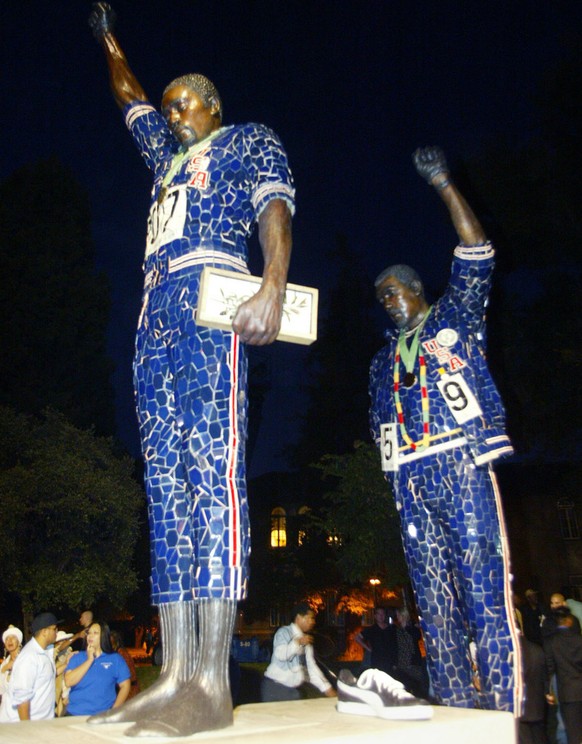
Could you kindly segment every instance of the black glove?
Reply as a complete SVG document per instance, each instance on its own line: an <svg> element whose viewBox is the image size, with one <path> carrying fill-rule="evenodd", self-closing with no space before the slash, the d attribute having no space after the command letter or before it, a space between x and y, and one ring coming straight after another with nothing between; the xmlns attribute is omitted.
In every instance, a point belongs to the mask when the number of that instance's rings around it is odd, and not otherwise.
<svg viewBox="0 0 582 744"><path fill-rule="evenodd" d="M93 3L93 8L88 21L89 25L93 32L94 37L99 41L103 38L104 34L113 30L116 19L115 13L109 4L104 2Z"/></svg>
<svg viewBox="0 0 582 744"><path fill-rule="evenodd" d="M431 146L417 149L412 156L415 167L420 176L426 180L432 186L432 180L437 174L449 172L444 153L439 147Z"/></svg>

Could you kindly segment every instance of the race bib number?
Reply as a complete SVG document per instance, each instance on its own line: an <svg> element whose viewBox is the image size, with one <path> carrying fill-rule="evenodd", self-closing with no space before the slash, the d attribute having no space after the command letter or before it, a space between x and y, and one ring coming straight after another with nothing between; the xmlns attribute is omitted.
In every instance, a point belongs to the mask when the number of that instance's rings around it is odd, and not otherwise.
<svg viewBox="0 0 582 744"><path fill-rule="evenodd" d="M183 237L186 216L187 200L186 185L182 185L169 189L162 203L154 202L150 210L147 226L146 257L154 253L162 246L176 239Z"/></svg>
<svg viewBox="0 0 582 744"><path fill-rule="evenodd" d="M461 373L457 373L452 375L445 375L437 382L437 386L449 408L457 423L462 424L472 419L482 415L482 411L477 400L464 379Z"/></svg>
<svg viewBox="0 0 582 744"><path fill-rule="evenodd" d="M398 449L397 430L395 422L387 424L382 424L380 427L381 445L380 443L381 461L382 472L396 472L398 469Z"/></svg>

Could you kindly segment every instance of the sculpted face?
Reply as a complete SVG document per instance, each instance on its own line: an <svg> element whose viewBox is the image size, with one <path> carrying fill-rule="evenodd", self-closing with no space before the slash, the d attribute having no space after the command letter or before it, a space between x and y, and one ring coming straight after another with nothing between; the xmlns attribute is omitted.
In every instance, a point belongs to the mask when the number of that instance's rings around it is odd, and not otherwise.
<svg viewBox="0 0 582 744"><path fill-rule="evenodd" d="M376 296L398 329L403 330L410 330L416 327L421 321L428 310L428 306L420 288L415 281L410 288L393 276L388 276L376 287Z"/></svg>
<svg viewBox="0 0 582 744"><path fill-rule="evenodd" d="M209 134L220 126L220 121L217 117L217 106L216 102L206 107L201 98L196 92L184 85L178 85L169 89L164 95L162 101L162 113L172 131L184 146L188 147L206 138Z"/></svg>

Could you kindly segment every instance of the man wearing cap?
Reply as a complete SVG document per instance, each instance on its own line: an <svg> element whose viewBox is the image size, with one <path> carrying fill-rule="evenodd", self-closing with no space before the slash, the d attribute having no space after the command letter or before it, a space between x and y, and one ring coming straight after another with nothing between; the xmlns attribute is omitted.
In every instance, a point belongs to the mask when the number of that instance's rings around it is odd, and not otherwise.
<svg viewBox="0 0 582 744"><path fill-rule="evenodd" d="M58 620L53 613L44 612L35 617L32 624L33 637L23 648L14 665L8 688L0 707L0 723L49 719L54 718L55 702L55 667L52 648L57 638L57 625L63 620Z"/></svg>

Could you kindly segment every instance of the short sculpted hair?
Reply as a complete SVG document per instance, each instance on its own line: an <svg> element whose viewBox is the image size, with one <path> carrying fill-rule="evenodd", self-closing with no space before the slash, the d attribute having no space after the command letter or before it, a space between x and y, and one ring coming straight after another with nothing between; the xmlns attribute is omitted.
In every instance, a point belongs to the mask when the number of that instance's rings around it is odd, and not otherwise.
<svg viewBox="0 0 582 744"><path fill-rule="evenodd" d="M374 285L376 288L387 278L392 276L409 288L412 288L413 282L417 282L420 287L422 296L424 293L424 287L419 275L412 267L402 264L397 264L388 267L379 274L375 280Z"/></svg>
<svg viewBox="0 0 582 744"><path fill-rule="evenodd" d="M214 84L207 78L200 74L191 73L179 77L171 81L164 90L162 98L171 88L178 86L186 86L199 95L206 108L210 107L215 100L218 105L217 117L222 121L223 108L220 96Z"/></svg>

